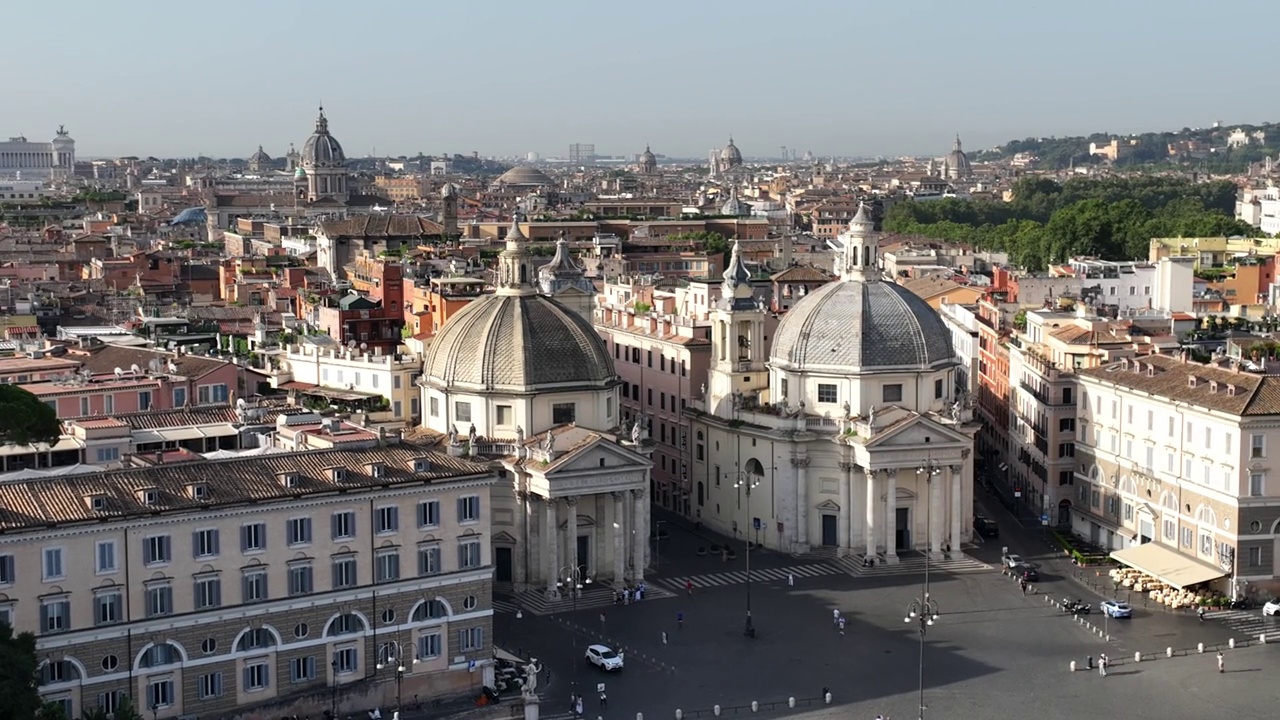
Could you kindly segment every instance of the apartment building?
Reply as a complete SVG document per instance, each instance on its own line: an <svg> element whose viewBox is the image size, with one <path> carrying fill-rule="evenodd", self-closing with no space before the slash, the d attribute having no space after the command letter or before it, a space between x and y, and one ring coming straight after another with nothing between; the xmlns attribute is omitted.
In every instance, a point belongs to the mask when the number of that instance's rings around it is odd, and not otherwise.
<svg viewBox="0 0 1280 720"><path fill-rule="evenodd" d="M1280 546L1280 486L1275 475L1280 444L1280 377L1248 373L1228 360L1219 365L1190 362L1183 357L1151 356L1121 360L1079 372L1079 388L1075 496L1060 502L1069 504L1074 531L1115 552L1116 558L1179 587L1206 584L1234 596L1247 592L1266 596L1280 591L1275 560Z"/></svg>
<svg viewBox="0 0 1280 720"><path fill-rule="evenodd" d="M952 343L959 364L956 369L956 390L969 396L976 396L977 389L979 334L976 304L961 304L943 303L939 309L939 313L950 332Z"/></svg>
<svg viewBox="0 0 1280 720"><path fill-rule="evenodd" d="M275 384L302 394L314 394L320 397L326 396L325 391L336 391L348 398L374 400L385 398L383 410L371 405L369 419L374 422L408 424L420 415L419 396L415 383L421 372L421 359L413 354L387 353L337 346L326 336L319 336L323 344L312 343L305 335L299 343L286 347L281 359L281 369L272 377Z"/></svg>
<svg viewBox="0 0 1280 720"><path fill-rule="evenodd" d="M37 635L41 694L76 718L96 706L113 713L125 694L154 718L221 716L246 707L265 706L279 712L318 715L330 706L330 689L340 711L358 709L341 698L345 686L359 687L363 700L385 705L396 696L395 677L377 669L393 657L404 666L403 692L431 696L463 691L491 679L491 575L488 500L492 473L474 464L393 441L383 447L376 441L339 450L271 454L231 460L178 462L92 474L18 480L0 485L0 620Z"/></svg>
<svg viewBox="0 0 1280 720"><path fill-rule="evenodd" d="M1190 258L1161 258L1153 262L1120 262L1099 260L1095 258L1073 258L1068 265L1081 281L1081 296L1098 304L1115 305L1122 314L1140 310L1157 310L1167 312L1186 312L1192 310L1192 292L1194 272Z"/></svg>
<svg viewBox="0 0 1280 720"><path fill-rule="evenodd" d="M1024 342L1016 336L1009 342L1009 362L1011 402L1010 473L1016 499L1033 512L1038 512L1042 522L1065 527L1071 524L1069 510L1058 511L1058 504L1074 481L1075 461L1076 385L1072 369L1064 368L1047 358L1040 346Z"/></svg>

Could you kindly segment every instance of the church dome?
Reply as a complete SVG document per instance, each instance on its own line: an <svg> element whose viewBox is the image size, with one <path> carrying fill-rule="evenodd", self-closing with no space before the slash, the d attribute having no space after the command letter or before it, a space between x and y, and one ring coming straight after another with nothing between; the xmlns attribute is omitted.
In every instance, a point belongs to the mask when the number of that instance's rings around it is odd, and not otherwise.
<svg viewBox="0 0 1280 720"><path fill-rule="evenodd" d="M263 146L259 145L257 151L247 159L251 162L260 163L270 163L272 160L270 156L264 152Z"/></svg>
<svg viewBox="0 0 1280 720"><path fill-rule="evenodd" d="M966 178L972 173L970 161L962 149L961 141L958 134L953 145L953 150L946 156L944 160L948 176L952 178Z"/></svg>
<svg viewBox="0 0 1280 720"><path fill-rule="evenodd" d="M616 375L612 360L600 336L583 317L552 299L538 294L510 295L485 295L460 309L435 336L424 366L424 374L429 382L456 391L508 391L521 392L588 387L602 388L611 386Z"/></svg>
<svg viewBox="0 0 1280 720"><path fill-rule="evenodd" d="M528 165L519 165L510 169L497 178L497 183L508 185L553 185L554 181L542 171Z"/></svg>
<svg viewBox="0 0 1280 720"><path fill-rule="evenodd" d="M301 152L301 165L308 169L320 167L341 167L345 165L345 155L339 142L329 133L328 122L321 107L316 123L315 131L305 142Z"/></svg>
<svg viewBox="0 0 1280 720"><path fill-rule="evenodd" d="M651 163L656 162L656 157L651 151L650 147L647 145L645 150L640 157L641 163Z"/></svg>
<svg viewBox="0 0 1280 720"><path fill-rule="evenodd" d="M720 158L722 162L729 166L734 166L742 164L742 156L740 151L734 143L732 136L727 144L720 152Z"/></svg>
<svg viewBox="0 0 1280 720"><path fill-rule="evenodd" d="M912 371L940 369L956 363L950 333L939 315L924 300L897 284L877 281L842 280L827 284L809 293L785 314L775 334L770 363L773 368L794 372L840 375L848 375L866 371Z"/></svg>

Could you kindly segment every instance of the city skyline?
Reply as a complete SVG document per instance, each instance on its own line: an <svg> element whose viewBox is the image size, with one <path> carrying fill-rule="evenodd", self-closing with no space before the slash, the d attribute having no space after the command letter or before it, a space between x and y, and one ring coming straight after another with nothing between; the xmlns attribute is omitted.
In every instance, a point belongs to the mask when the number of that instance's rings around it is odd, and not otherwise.
<svg viewBox="0 0 1280 720"><path fill-rule="evenodd" d="M752 0L687 6L661 0L639 8L566 1L552 7L516 5L414 7L367 2L358 14L327 0L272 4L226 3L215 16L143 0L130 3L138 12L122 14L82 0L69 0L62 11L77 23L60 30L56 50L40 32L17 35L9 52L41 59L7 78L12 103L0 117L0 135L43 140L63 124L78 141L82 156L247 157L261 144L274 157L306 140L320 102L351 157L479 152L483 156L564 156L570 143L593 143L601 155L635 155L647 145L667 156L698 159L733 138L747 157L775 157L783 146L820 156L942 155L958 132L970 151L1025 137L1139 132L1265 121L1270 108L1240 68L1248 57L1244 44L1216 48L1211 62L1190 52L1202 31L1186 0L1162 4L1160 34L1127 33L1123 41L1089 45L1067 38L1046 44L1042 28L1068 27L1103 14L1115 28L1145 27L1146 9L1089 2L1067 7L1033 7L995 0L974 7L939 4L920 13L920 6L812 4L793 6L779 22L775 6ZM41 5L25 0L9 10L16 27L46 22ZM86 67L114 67L119 82L82 82ZM187 42L188 28L220 41ZM1261 15L1262 4L1245 2L1245 14Z"/></svg>

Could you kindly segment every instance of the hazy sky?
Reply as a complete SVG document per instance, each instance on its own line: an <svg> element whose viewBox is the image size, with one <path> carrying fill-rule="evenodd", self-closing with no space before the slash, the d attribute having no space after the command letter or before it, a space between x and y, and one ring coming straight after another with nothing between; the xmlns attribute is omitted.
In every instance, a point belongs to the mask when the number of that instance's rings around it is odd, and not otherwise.
<svg viewBox="0 0 1280 720"><path fill-rule="evenodd" d="M1219 12L1192 0L1032 2L1025 0L773 0L552 0L513 2L509 0L220 0L213 2L62 0L6 0L2 24L21 31L5 33L5 71L0 77L0 135L50 139L59 123L68 126L81 156L247 156L261 143L272 157L307 139L321 99L335 134L350 156L478 151L483 155L564 155L572 142L594 143L599 154L636 153L650 142L657 153L701 157L733 136L746 156L777 155L781 144L822 155L943 154L958 131L970 150L1029 136L1142 131L1276 119L1265 59L1274 3L1242 0Z"/></svg>

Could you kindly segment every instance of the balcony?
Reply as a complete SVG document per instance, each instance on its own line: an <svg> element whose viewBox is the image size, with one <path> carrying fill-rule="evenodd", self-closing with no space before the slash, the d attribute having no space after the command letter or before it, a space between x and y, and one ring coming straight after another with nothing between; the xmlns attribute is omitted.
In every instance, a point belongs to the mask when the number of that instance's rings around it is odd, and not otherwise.
<svg viewBox="0 0 1280 720"><path fill-rule="evenodd" d="M1019 383L1019 387L1024 391L1033 397L1041 404L1047 407L1074 407L1075 403L1065 403L1055 398L1053 394L1022 379Z"/></svg>

